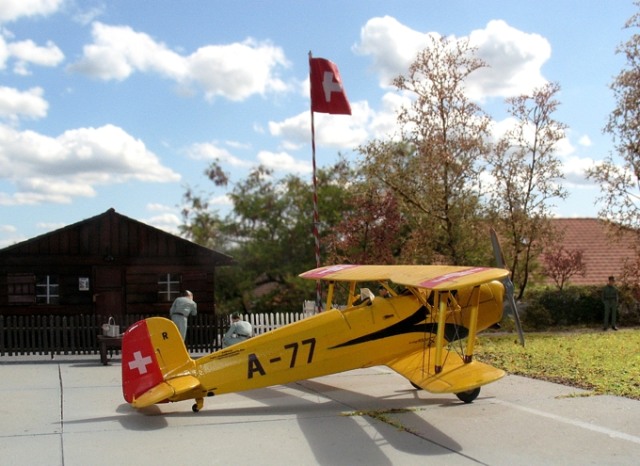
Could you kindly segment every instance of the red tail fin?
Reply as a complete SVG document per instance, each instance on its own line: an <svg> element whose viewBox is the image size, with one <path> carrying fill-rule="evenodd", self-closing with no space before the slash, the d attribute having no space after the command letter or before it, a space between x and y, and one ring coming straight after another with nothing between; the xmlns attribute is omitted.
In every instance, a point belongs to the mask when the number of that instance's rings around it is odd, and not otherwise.
<svg viewBox="0 0 640 466"><path fill-rule="evenodd" d="M126 401L130 403L135 399L150 389L163 382L163 377L149 333L146 319L136 323L127 329L123 337L122 352L122 382L123 394Z"/></svg>
<svg viewBox="0 0 640 466"><path fill-rule="evenodd" d="M195 378L190 378L193 374L195 363L188 353L181 336L175 324L169 319L158 317L153 317L136 323L126 331L123 337L122 356L122 380L124 397L126 401L138 407L164 401L197 386L200 382ZM178 384L180 391L175 388L175 379L186 376L188 381ZM140 399L146 394L144 401Z"/></svg>

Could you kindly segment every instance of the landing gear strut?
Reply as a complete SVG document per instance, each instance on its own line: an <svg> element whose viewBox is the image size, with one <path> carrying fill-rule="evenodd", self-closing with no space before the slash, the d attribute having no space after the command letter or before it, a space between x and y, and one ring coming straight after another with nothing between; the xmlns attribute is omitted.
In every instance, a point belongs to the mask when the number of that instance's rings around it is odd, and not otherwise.
<svg viewBox="0 0 640 466"><path fill-rule="evenodd" d="M192 409L193 412L196 413L198 412L203 408L204 402L203 398L197 398L195 401L197 402L193 404Z"/></svg>

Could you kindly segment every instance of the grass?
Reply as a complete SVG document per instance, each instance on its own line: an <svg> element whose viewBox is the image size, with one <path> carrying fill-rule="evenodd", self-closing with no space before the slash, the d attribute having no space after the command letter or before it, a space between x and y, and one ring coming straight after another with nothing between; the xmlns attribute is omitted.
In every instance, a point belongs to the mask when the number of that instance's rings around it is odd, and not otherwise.
<svg viewBox="0 0 640 466"><path fill-rule="evenodd" d="M515 343L514 335L482 335L476 347L476 354L478 359L503 369L509 373L563 384L593 391L596 394L608 394L640 400L640 329L622 329L617 332L613 331L580 330L557 333L544 333L526 334L524 348Z"/></svg>

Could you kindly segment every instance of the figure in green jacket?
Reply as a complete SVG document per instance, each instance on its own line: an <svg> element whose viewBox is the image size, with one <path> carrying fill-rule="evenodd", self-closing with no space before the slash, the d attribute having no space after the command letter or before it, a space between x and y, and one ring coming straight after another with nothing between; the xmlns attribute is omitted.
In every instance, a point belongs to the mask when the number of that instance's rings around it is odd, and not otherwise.
<svg viewBox="0 0 640 466"><path fill-rule="evenodd" d="M611 275L608 279L608 283L604 288L602 292L602 300L604 304L604 321L603 330L607 330L609 327L609 322L613 330L618 330L616 322L618 307L618 298L619 296L618 291L615 285L615 278Z"/></svg>

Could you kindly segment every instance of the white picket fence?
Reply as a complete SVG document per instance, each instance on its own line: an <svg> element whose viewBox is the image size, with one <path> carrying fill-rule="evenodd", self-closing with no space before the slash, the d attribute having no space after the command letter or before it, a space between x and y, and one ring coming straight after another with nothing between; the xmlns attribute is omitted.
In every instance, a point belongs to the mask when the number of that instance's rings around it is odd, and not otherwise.
<svg viewBox="0 0 640 466"><path fill-rule="evenodd" d="M303 312L297 313L280 313L258 314L246 314L242 316L242 319L251 323L253 328L254 335L259 335L283 326L303 319L314 314L313 306L310 311L303 307Z"/></svg>

